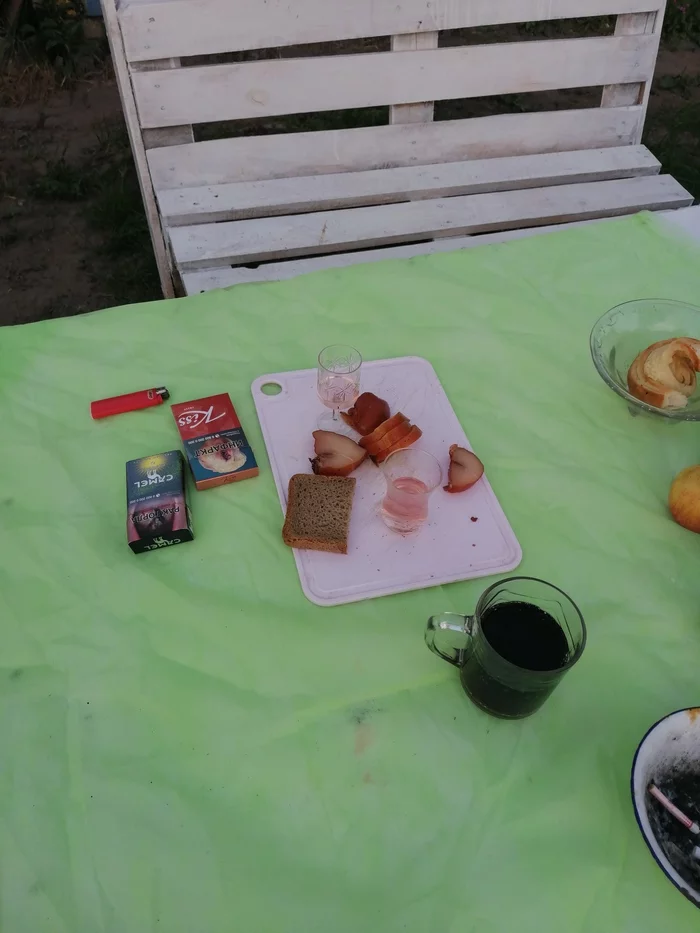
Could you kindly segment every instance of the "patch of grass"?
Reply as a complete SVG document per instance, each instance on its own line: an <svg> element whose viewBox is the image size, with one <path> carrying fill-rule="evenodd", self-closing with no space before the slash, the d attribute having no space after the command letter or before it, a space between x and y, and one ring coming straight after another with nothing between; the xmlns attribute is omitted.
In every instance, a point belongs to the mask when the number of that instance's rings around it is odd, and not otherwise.
<svg viewBox="0 0 700 933"><path fill-rule="evenodd" d="M72 164L66 161L65 153L55 160L49 160L46 165L45 173L39 176L30 187L30 194L34 197L41 200L66 201L79 201L85 199L91 192L94 182L91 172L86 170L85 166Z"/></svg>
<svg viewBox="0 0 700 933"><path fill-rule="evenodd" d="M31 100L44 100L60 88L72 86L77 80L101 75L109 58L108 45L104 37L90 38L85 34L86 14L83 0L21 0L15 11L0 0L0 106L20 106ZM2 20L2 14L7 7L11 10L9 19Z"/></svg>
<svg viewBox="0 0 700 933"><path fill-rule="evenodd" d="M700 0L668 0L664 24L664 38L686 39L697 43L700 42Z"/></svg>
<svg viewBox="0 0 700 933"><path fill-rule="evenodd" d="M0 54L0 67L2 74L0 81L0 107L20 107L31 101L45 101L62 86L62 79L51 66L43 62L31 61L21 57L13 57L3 64Z"/></svg>
<svg viewBox="0 0 700 933"><path fill-rule="evenodd" d="M87 38L85 31L86 10L83 0L21 0L17 18L9 34L4 39L6 57L50 65L61 80L68 80L83 76L105 57L105 44Z"/></svg>

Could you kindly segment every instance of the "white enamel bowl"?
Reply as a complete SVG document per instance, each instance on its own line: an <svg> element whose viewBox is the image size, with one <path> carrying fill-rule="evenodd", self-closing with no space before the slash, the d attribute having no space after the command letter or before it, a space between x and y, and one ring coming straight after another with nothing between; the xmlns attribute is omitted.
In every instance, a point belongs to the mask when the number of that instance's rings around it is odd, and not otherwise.
<svg viewBox="0 0 700 933"><path fill-rule="evenodd" d="M654 828L656 813L650 818L650 811L661 806L648 792L649 783L663 784L668 775L677 768L700 774L700 707L673 712L652 726L641 741L634 758L631 776L631 789L635 815L644 839L655 860L668 879L696 906L700 907L700 883L689 883L689 872L684 878L670 862L664 846L665 840L657 837ZM700 837L687 832L687 852L691 851L694 845L700 845ZM697 800L697 812L685 814L692 819L697 819L700 814L700 800ZM700 880L700 861L696 875Z"/></svg>

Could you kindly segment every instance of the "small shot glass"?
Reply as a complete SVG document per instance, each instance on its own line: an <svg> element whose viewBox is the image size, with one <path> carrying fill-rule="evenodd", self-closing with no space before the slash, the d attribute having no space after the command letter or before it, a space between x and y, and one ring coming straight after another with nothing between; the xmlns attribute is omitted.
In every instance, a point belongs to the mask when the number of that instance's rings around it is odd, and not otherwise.
<svg viewBox="0 0 700 933"><path fill-rule="evenodd" d="M440 464L434 456L426 451L414 447L393 452L384 462L381 467L386 481L386 495L380 507L380 516L388 528L403 535L410 535L418 532L428 518L430 494L442 483L443 476Z"/></svg>

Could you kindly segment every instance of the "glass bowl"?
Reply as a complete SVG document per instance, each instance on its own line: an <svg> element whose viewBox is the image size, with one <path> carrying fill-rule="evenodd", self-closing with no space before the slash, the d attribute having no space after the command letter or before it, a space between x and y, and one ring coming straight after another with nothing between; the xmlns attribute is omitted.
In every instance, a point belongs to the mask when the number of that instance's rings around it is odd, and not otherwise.
<svg viewBox="0 0 700 933"><path fill-rule="evenodd" d="M700 339L700 308L681 302L663 299L643 299L626 302L611 309L598 320L591 333L590 346L594 364L600 376L613 391L626 401L632 415L643 413L661 418L669 422L700 421L700 387L688 401L687 407L682 409L660 409L639 400L629 393L627 385L627 374L630 366L638 354L655 342L676 337L691 337Z"/></svg>

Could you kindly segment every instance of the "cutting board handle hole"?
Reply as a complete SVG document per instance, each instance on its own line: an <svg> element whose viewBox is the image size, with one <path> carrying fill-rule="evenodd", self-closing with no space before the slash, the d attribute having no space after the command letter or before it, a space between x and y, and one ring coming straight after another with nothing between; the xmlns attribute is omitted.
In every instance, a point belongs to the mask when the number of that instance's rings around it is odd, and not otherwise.
<svg viewBox="0 0 700 933"><path fill-rule="evenodd" d="M264 395L271 396L278 396L282 391L282 387L280 383L274 382L266 382L260 387L261 391Z"/></svg>

